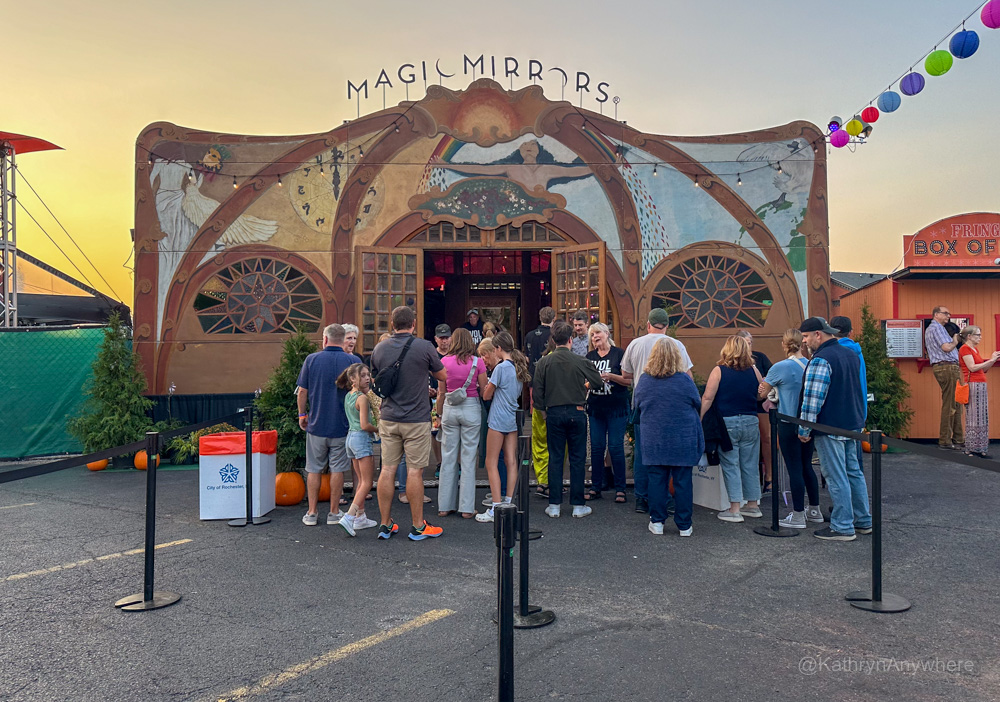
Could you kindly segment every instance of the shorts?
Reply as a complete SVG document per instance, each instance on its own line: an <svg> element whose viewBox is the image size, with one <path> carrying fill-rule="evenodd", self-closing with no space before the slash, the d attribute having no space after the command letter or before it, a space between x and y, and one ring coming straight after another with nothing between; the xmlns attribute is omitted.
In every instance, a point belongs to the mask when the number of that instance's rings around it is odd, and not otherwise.
<svg viewBox="0 0 1000 702"><path fill-rule="evenodd" d="M328 468L331 473L337 473L348 472L351 468L351 464L346 451L346 437L331 438L312 435L306 433L306 472L311 473L326 473Z"/></svg>
<svg viewBox="0 0 1000 702"><path fill-rule="evenodd" d="M398 466L405 452L408 469L425 468L429 463L431 447L431 422L410 423L396 422L383 419L379 423L379 432L382 442L381 454L383 466Z"/></svg>
<svg viewBox="0 0 1000 702"><path fill-rule="evenodd" d="M346 441L346 452L349 459L361 459L367 457L373 456L373 447L372 443L373 439L372 435L368 432L364 431L349 431Z"/></svg>

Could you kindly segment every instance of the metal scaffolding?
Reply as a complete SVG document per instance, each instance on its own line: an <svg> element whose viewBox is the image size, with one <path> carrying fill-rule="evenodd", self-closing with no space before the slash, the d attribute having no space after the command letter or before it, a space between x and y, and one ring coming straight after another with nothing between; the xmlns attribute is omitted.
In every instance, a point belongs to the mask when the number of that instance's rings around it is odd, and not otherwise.
<svg viewBox="0 0 1000 702"><path fill-rule="evenodd" d="M17 306L17 293L16 200L15 153L13 145L8 141L1 141L0 146L0 328L16 327L18 323Z"/></svg>

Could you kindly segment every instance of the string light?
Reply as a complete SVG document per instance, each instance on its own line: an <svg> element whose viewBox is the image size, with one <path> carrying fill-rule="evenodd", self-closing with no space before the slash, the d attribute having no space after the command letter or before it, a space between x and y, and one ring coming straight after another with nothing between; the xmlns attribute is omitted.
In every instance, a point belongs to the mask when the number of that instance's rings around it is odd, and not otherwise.
<svg viewBox="0 0 1000 702"><path fill-rule="evenodd" d="M394 122L394 129L395 133L399 133L400 131L398 124L395 124Z"/></svg>
<svg viewBox="0 0 1000 702"><path fill-rule="evenodd" d="M363 146L359 146L359 154L362 158L364 155Z"/></svg>
<svg viewBox="0 0 1000 702"><path fill-rule="evenodd" d="M282 182L281 176L279 175L277 179L277 186L279 187L283 187Z"/></svg>
<svg viewBox="0 0 1000 702"><path fill-rule="evenodd" d="M700 188L700 185L698 177L697 176L694 180L694 187L696 188Z"/></svg>
<svg viewBox="0 0 1000 702"><path fill-rule="evenodd" d="M741 176L738 172L737 185L738 186L742 186L742 181Z"/></svg>
<svg viewBox="0 0 1000 702"><path fill-rule="evenodd" d="M153 154L154 153L150 152L148 158L148 165L152 166L153 164Z"/></svg>
<svg viewBox="0 0 1000 702"><path fill-rule="evenodd" d="M325 171L323 166L321 162L320 173L320 175L325 175Z"/></svg>
<svg viewBox="0 0 1000 702"><path fill-rule="evenodd" d="M656 163L655 165L654 163L653 175L654 177L658 176L657 167Z"/></svg>
<svg viewBox="0 0 1000 702"><path fill-rule="evenodd" d="M783 174L783 171L780 160L777 165L778 165L778 167L777 171L779 175L782 174Z"/></svg>
<svg viewBox="0 0 1000 702"><path fill-rule="evenodd" d="M233 188L237 190L238 186L237 180L235 174L233 177Z"/></svg>

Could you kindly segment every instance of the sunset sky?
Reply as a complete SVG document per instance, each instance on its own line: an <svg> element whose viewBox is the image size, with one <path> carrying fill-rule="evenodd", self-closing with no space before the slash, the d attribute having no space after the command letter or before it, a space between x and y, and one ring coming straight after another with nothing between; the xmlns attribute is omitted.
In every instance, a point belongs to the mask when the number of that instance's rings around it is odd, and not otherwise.
<svg viewBox="0 0 1000 702"><path fill-rule="evenodd" d="M850 4L807 0L621 2L366 2L177 0L168 4L140 0L91 3L43 0L8 4L4 11L6 72L0 130L44 137L66 150L19 157L19 168L110 283L110 291L22 181L18 197L96 287L132 304L131 235L134 207L134 143L147 124L161 120L210 131L255 134L295 134L327 131L358 114L346 93L347 80L373 82L383 67L392 75L401 64L440 61L445 71L459 73L442 84L460 90L472 79L460 72L463 54L532 59L610 83L610 93L621 97L618 116L642 131L668 135L704 135L748 131L804 119L823 126L833 113L849 119L914 64L977 6L976 1L892 0ZM966 25L980 34L980 50L942 77L930 78L924 91L878 121L870 141L855 151L832 149L829 158L829 205L832 269L888 273L901 262L902 235L961 211L999 211L1000 144L994 133L1000 108L1000 31L983 28L977 11ZM23 212L19 217L18 247L76 277L82 277ZM360 105L362 114L383 109L380 90ZM542 83L550 100L560 98L556 77ZM390 106L406 98L399 85L386 96ZM410 88L411 100L424 94L421 80ZM585 99L583 107L598 110L598 104Z"/></svg>

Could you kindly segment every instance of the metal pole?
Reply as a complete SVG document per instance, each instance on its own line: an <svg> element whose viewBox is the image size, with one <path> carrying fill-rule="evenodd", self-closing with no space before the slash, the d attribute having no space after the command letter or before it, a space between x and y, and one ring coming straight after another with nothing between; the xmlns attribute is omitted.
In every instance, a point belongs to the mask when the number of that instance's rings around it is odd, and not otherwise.
<svg viewBox="0 0 1000 702"><path fill-rule="evenodd" d="M769 412L771 456L772 487L771 492L771 526L754 527L755 534L772 537L794 537L799 535L799 530L779 526L779 515L778 496L782 494L781 472L779 462L778 429L778 410L772 407Z"/></svg>
<svg viewBox="0 0 1000 702"><path fill-rule="evenodd" d="M882 515L881 503L882 499L882 475L881 466L882 444L882 431L874 430L869 433L869 441L871 446L872 470L872 582L870 591L859 591L851 592L845 597L854 608L881 613L896 613L906 611L911 608L911 603L901 596L882 592L882 527L881 523ZM853 443L847 450L855 450Z"/></svg>
<svg viewBox="0 0 1000 702"><path fill-rule="evenodd" d="M159 458L159 450L160 436L158 432L146 432L146 458L147 462L146 477L145 547L144 554L144 583L143 592L120 599L115 603L115 607L128 611L142 611L156 609L173 604L182 598L179 594L167 592L155 592L154 587L155 524L156 488L156 469Z"/></svg>
<svg viewBox="0 0 1000 702"><path fill-rule="evenodd" d="M253 515L253 405L249 404L245 409L245 479L246 515L244 519L237 518L228 522L228 526L239 527L265 524L270 521L270 517Z"/></svg>
<svg viewBox="0 0 1000 702"><path fill-rule="evenodd" d="M498 567L498 612L499 616L498 639L498 702L514 702L513 638L514 622L513 583L513 548L515 539L514 524L516 517L516 507L509 503L494 506L494 512L497 520L496 539L499 554Z"/></svg>

